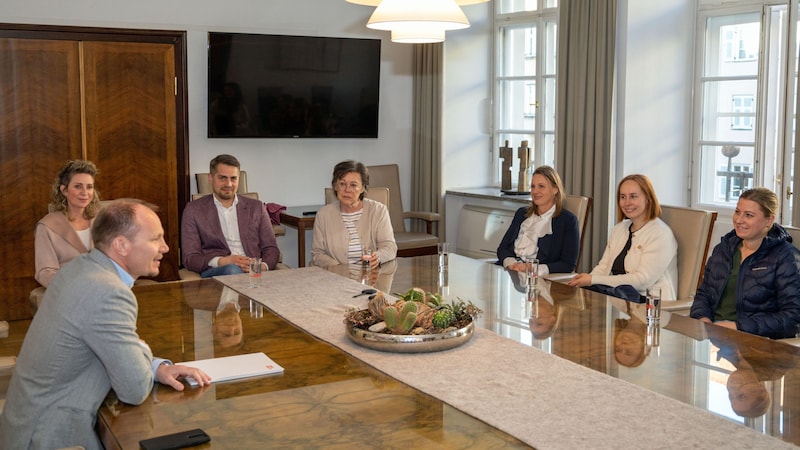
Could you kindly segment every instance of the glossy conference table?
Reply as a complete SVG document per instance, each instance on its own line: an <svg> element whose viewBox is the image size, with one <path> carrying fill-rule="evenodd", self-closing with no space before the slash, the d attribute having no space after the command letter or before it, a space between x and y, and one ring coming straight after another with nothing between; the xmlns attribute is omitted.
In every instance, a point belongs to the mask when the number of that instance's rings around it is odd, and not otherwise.
<svg viewBox="0 0 800 450"><path fill-rule="evenodd" d="M138 448L139 439L200 427L212 436L211 448L421 447L448 448L527 447L525 443L417 389L412 388L294 326L246 296L237 297L241 308L233 328L241 322L242 342L215 312L222 297L238 294L214 280L135 287L140 306L139 331L157 355L183 361L262 351L287 369L283 375L242 380L179 393L157 384L147 402L137 407L119 403L111 393L98 418L98 431L107 448ZM392 293L416 286L473 302L485 311L477 325L553 355L551 360L564 359L609 376L674 399L712 413L760 432L796 444L800 443L800 350L792 346L709 325L681 316L664 313L660 327L645 326L641 306L542 279L532 302L521 290L517 276L488 263L452 255L446 275L438 272L436 255L399 259L365 281ZM579 426L588 405L556 405L565 415L579 419L569 427ZM633 407L620 397L615 405L594 405L620 410ZM713 430L677 429L673 432L703 435ZM346 269L333 269L346 277L360 276ZM503 354L486 363L501 366ZM532 409L531 420L542 421ZM631 431L641 427L631 422ZM463 388L454 380L453 389Z"/></svg>

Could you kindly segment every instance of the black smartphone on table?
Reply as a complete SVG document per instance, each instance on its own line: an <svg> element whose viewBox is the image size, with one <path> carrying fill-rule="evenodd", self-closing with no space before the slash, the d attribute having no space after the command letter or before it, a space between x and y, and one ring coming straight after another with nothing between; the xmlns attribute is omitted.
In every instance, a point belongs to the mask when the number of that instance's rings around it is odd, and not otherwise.
<svg viewBox="0 0 800 450"><path fill-rule="evenodd" d="M210 441L210 437L202 429L194 429L142 440L139 443L142 450L171 450L184 448L199 445Z"/></svg>

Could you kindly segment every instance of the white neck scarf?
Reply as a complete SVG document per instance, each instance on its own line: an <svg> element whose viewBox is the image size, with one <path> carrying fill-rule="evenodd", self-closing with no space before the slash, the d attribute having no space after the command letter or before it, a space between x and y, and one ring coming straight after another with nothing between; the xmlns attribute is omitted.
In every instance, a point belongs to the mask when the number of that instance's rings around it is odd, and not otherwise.
<svg viewBox="0 0 800 450"><path fill-rule="evenodd" d="M538 241L541 237L552 234L552 218L556 208L554 204L551 208L542 215L533 214L522 222L519 234L514 244L515 254L519 257L536 257L538 254Z"/></svg>

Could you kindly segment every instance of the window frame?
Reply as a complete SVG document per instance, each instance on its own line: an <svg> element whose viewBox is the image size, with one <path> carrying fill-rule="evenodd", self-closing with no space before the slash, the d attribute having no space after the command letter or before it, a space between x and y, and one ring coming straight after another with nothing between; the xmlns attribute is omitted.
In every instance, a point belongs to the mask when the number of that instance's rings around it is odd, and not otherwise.
<svg viewBox="0 0 800 450"><path fill-rule="evenodd" d="M519 140L509 141L508 145L513 149L512 186L517 178L519 160L516 150L521 144L521 140L528 140L531 151L531 163L536 166L543 164L546 139L555 140L555 123L552 119L552 130L545 128L546 117L544 113L552 110L554 115L557 101L554 90L557 83L557 67L553 67L552 73L546 73L546 46L552 41L554 57L557 49L558 6L552 7L545 6L538 10L507 13L500 13L502 6L499 1L493 4L493 64L491 73L492 87L491 137L490 141L493 164L492 182L499 186L501 182L501 164L499 148L505 144L506 136L516 136ZM526 41L536 40L536 55L525 52L524 57L536 57L536 73L532 76L508 76L503 73L503 65L506 60L503 35L506 30L523 28L536 25L536 37L526 37ZM535 89L536 97L533 104L534 113L526 105L522 114L534 120L534 129L500 128L505 107L502 83L515 82L523 82L532 80L534 88L527 84L522 85L524 90ZM552 23L555 27L555 34L550 41L546 38L547 26ZM547 89L553 90L552 107L544 100ZM553 161L544 163L554 165L554 156Z"/></svg>

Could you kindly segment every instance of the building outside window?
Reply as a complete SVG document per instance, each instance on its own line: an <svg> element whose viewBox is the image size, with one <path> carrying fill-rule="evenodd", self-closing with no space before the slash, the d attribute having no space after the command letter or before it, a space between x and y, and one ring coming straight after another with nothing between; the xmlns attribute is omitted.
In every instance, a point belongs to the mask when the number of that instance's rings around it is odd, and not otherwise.
<svg viewBox="0 0 800 450"><path fill-rule="evenodd" d="M790 15L790 6L797 12L797 0L776 4L761 0L744 0L723 4L708 0L700 0L698 12L698 30L693 123L692 206L731 212L742 191L752 186L765 186L779 193L786 193L787 188L791 191L794 160L794 136L795 98L797 78L797 14ZM791 215L791 200L785 195L778 195L783 199L781 223L789 223Z"/></svg>

